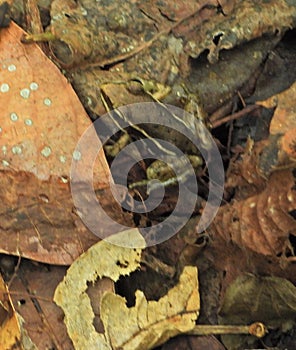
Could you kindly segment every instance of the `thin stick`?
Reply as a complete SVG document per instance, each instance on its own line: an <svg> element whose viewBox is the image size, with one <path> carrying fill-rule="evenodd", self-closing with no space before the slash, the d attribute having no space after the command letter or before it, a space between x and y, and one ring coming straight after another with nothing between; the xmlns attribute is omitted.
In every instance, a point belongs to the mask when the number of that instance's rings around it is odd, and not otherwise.
<svg viewBox="0 0 296 350"><path fill-rule="evenodd" d="M258 109L262 107L258 105L251 105L238 112L227 116L219 120L217 120L212 123L212 127L213 129L218 127L225 123L233 120L238 119L245 115Z"/></svg>
<svg viewBox="0 0 296 350"><path fill-rule="evenodd" d="M262 338L267 332L267 329L263 323L259 322L255 322L250 325L197 325L190 331L186 334L195 335L210 335L214 334L218 335L233 334L247 334L252 335L258 338Z"/></svg>
<svg viewBox="0 0 296 350"><path fill-rule="evenodd" d="M27 29L31 34L39 34L44 32L42 25L39 11L36 0L25 0L24 3L25 15L26 19ZM43 52L48 53L48 45L44 43L40 42L42 43L38 43L38 44L43 51Z"/></svg>

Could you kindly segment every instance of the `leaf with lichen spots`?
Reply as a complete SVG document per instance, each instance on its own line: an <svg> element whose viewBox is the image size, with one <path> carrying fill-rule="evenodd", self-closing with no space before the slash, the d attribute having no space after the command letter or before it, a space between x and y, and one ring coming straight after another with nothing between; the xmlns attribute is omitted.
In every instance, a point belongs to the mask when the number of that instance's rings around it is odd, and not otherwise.
<svg viewBox="0 0 296 350"><path fill-rule="evenodd" d="M203 23L199 31L195 32L188 42L185 48L186 52L193 57L198 57L204 50L209 49L208 57L210 62L215 62L218 58L219 52L223 49L230 49L244 42L252 40L266 34L273 34L277 32L282 32L294 26L296 22L296 8L294 4L287 0L280 1L274 0L267 1L263 0L255 2L251 0L241 0L236 2L234 8L229 12L225 14L221 13L214 17L209 21Z"/></svg>
<svg viewBox="0 0 296 350"><path fill-rule="evenodd" d="M36 44L25 45L20 42L25 32L12 22L8 28L1 29L0 54L0 103L1 107L0 144L0 252L8 253L55 264L69 264L83 251L96 242L97 238L82 225L74 211L70 188L70 172L72 159L78 159L80 154L74 151L78 140L91 123L82 105L68 81L54 64L47 58ZM94 187L102 191L101 198L113 205L112 196L108 195L109 169L102 150L100 151L94 171ZM114 213L114 208L118 208L118 218L123 215L117 203L110 211Z"/></svg>

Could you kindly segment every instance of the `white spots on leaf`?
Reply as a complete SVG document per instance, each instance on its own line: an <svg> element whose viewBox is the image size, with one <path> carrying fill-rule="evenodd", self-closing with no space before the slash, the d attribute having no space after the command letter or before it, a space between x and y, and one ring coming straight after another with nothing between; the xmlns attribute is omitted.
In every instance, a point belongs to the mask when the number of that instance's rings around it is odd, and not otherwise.
<svg viewBox="0 0 296 350"><path fill-rule="evenodd" d="M31 119L27 118L28 119L25 119L24 123L25 121L25 125L30 126L34 125L33 124L33 121Z"/></svg>
<svg viewBox="0 0 296 350"><path fill-rule="evenodd" d="M16 66L14 64L10 64L7 68L9 72L13 72L16 71Z"/></svg>
<svg viewBox="0 0 296 350"><path fill-rule="evenodd" d="M253 203L250 203L249 207L252 208L256 207L256 202L251 202Z"/></svg>
<svg viewBox="0 0 296 350"><path fill-rule="evenodd" d="M41 200L46 203L49 203L49 199L47 195L45 194L39 194L39 196L40 200Z"/></svg>
<svg viewBox="0 0 296 350"><path fill-rule="evenodd" d="M62 155L59 157L59 159L61 163L65 163L66 161L66 156Z"/></svg>
<svg viewBox="0 0 296 350"><path fill-rule="evenodd" d="M7 153L7 146L3 145L2 147L2 151L5 156Z"/></svg>
<svg viewBox="0 0 296 350"><path fill-rule="evenodd" d="M0 91L3 93L4 93L8 92L10 88L8 84L6 83L2 83L0 87Z"/></svg>
<svg viewBox="0 0 296 350"><path fill-rule="evenodd" d="M41 151L41 153L45 158L46 156L46 158L50 156L52 152L50 147L49 146L45 146Z"/></svg>
<svg viewBox="0 0 296 350"><path fill-rule="evenodd" d="M63 184L64 183L65 184L69 182L69 180L67 176L61 176L60 178Z"/></svg>
<svg viewBox="0 0 296 350"><path fill-rule="evenodd" d="M25 98L23 99L28 99L30 95L30 90L26 88L25 88L21 90L20 93L21 97Z"/></svg>
<svg viewBox="0 0 296 350"><path fill-rule="evenodd" d="M43 105L49 106L53 103L52 102L49 98L45 98L43 102L45 104Z"/></svg>
<svg viewBox="0 0 296 350"><path fill-rule="evenodd" d="M5 160L2 160L2 164L4 167L8 167L9 166L9 162Z"/></svg>
<svg viewBox="0 0 296 350"><path fill-rule="evenodd" d="M22 153L22 148L20 146L16 145L12 147L12 153L16 155L18 155Z"/></svg>
<svg viewBox="0 0 296 350"><path fill-rule="evenodd" d="M16 113L12 112L10 115L10 119L14 122L18 120L18 115Z"/></svg>
<svg viewBox="0 0 296 350"><path fill-rule="evenodd" d="M0 134L3 130L0 126Z"/></svg>
<svg viewBox="0 0 296 350"><path fill-rule="evenodd" d="M80 151L76 150L73 152L73 159L77 161L78 161L81 159L81 155L82 156Z"/></svg>
<svg viewBox="0 0 296 350"><path fill-rule="evenodd" d="M39 87L39 85L35 82L31 82L30 85L30 90L32 91L36 91Z"/></svg>

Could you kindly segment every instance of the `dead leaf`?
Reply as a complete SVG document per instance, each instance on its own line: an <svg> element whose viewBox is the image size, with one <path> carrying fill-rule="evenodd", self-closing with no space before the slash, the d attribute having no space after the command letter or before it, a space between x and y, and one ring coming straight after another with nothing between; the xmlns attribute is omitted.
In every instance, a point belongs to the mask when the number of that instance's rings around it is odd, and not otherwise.
<svg viewBox="0 0 296 350"><path fill-rule="evenodd" d="M294 99L296 91L296 82L287 89L278 94L272 96L264 101L257 101L257 104L262 106L266 108L275 108L274 114L270 126L270 133L273 135L279 134L283 134L292 128L296 127L296 108Z"/></svg>
<svg viewBox="0 0 296 350"><path fill-rule="evenodd" d="M95 282L97 278L107 277L115 281L122 275L127 275L139 267L140 263L141 249L124 248L130 242L135 242L139 246L145 247L145 241L137 229L132 229L110 237L108 242L102 241L93 246L85 253L80 256L70 267L65 278L58 286L54 296L54 300L63 310L65 314L65 323L67 327L68 333L76 349L112 349L105 335L101 333L97 333L93 325L94 313L88 296L86 292L88 282ZM87 339L84 334L88 335Z"/></svg>
<svg viewBox="0 0 296 350"><path fill-rule="evenodd" d="M284 170L273 173L266 185L266 188L256 195L252 195L240 201L236 200L232 203L224 206L219 209L218 213L211 226L212 230L223 237L228 241L232 241L242 248L246 248L254 252L265 255L276 257L282 256L284 260L287 254L293 260L294 254L290 241L290 235L296 235L296 221L291 213L296 208L295 179L292 171L288 170Z"/></svg>
<svg viewBox="0 0 296 350"><path fill-rule="evenodd" d="M225 350L225 348L219 340L214 336L197 336L199 337L187 335L185 336L181 336L170 340L165 344L163 345L161 349L164 350L186 350L190 349L199 350Z"/></svg>
<svg viewBox="0 0 296 350"><path fill-rule="evenodd" d="M91 123L72 87L58 69L42 52L36 44L24 45L19 41L25 32L12 22L9 27L1 30L0 55L0 101L2 116L0 128L0 167L1 173L0 200L1 204L0 251L50 263L61 264L70 264L80 253L99 239L84 227L73 210L73 203L69 186L71 161L73 157L80 157L74 151L79 138ZM102 150L98 157L94 172L94 187L101 190L99 194L104 201L108 196L109 170ZM108 203L112 208L111 213L117 212L119 220L122 213L118 204L109 196Z"/></svg>
<svg viewBox="0 0 296 350"><path fill-rule="evenodd" d="M286 90L267 99L256 103L267 108L275 108L273 117L270 126L270 135L266 145L261 154L258 167L263 176L268 177L271 172L283 167L291 167L295 166L296 156L296 110L294 97L296 92L296 83L294 83Z"/></svg>
<svg viewBox="0 0 296 350"><path fill-rule="evenodd" d="M267 326L272 328L281 326L285 328L290 327L295 324L296 304L296 288L292 283L282 278L274 277L259 277L249 274L238 277L227 289L219 315L220 313L219 324L248 324L259 320ZM242 347L246 339L238 336L223 336L223 341L228 349L237 349Z"/></svg>
<svg viewBox="0 0 296 350"><path fill-rule="evenodd" d="M294 26L296 22L296 9L293 3L284 0L278 1L274 0L266 2L265 0L257 1L255 6L253 0L241 0L235 2L235 5L231 12L226 14L220 13L209 21L203 23L200 29L193 34L193 38L189 40L185 48L186 53L193 57L198 57L204 50L209 49L208 59L212 63L217 61L219 53L222 49L230 49L242 43L259 37L265 34L275 34L277 31L282 32Z"/></svg>
<svg viewBox="0 0 296 350"><path fill-rule="evenodd" d="M94 348L107 349L150 349L165 342L168 338L192 329L198 316L199 310L199 299L197 275L196 267L185 267L178 284L174 287L163 297L158 301L147 301L142 291L136 291L136 307L127 308L125 298L107 291L102 297L101 303L100 316L104 326L105 334L96 332L93 326L94 314L86 293L87 283L95 281L97 277L108 277L115 281L122 275L126 275L133 271L139 266L141 250L126 248L101 241L78 259L69 269L66 277L56 290L54 300L64 310L67 329L76 349ZM116 244L124 245L123 241L138 240L137 246L144 245L144 240L138 231L134 229L113 236L109 239ZM86 340L85 334L89 335Z"/></svg>
<svg viewBox="0 0 296 350"><path fill-rule="evenodd" d="M8 289L1 276L0 277L0 341L1 349L5 350L16 349L22 349L22 336L21 325L14 308L11 299Z"/></svg>
<svg viewBox="0 0 296 350"><path fill-rule="evenodd" d="M169 338L188 331L194 328L196 320L199 314L199 299L197 275L197 268L186 266L183 271L178 284L167 292L168 293L157 301L147 301L142 291L137 290L135 294L136 298L135 306L130 308L126 307L126 301L123 297L111 293L107 293L103 296L101 304L101 316L108 339L112 345L112 349L135 350L151 349L166 342Z"/></svg>
<svg viewBox="0 0 296 350"><path fill-rule="evenodd" d="M169 33L186 19L190 18L201 10L207 4L217 5L216 1L185 2L181 0L172 4L167 1L160 3L154 0L148 5L140 1L127 1L121 0L115 4L111 3L94 3L82 0L78 2L56 0L52 2L51 11L52 20L49 29L59 40L51 43L52 51L62 64L69 66L87 61L89 63L94 62L99 66L112 65L147 50L151 46L163 48L168 55L170 51L166 44L166 37ZM173 48L171 44L171 51L178 51ZM178 56L181 52L175 52Z"/></svg>
<svg viewBox="0 0 296 350"><path fill-rule="evenodd" d="M16 311L23 319L22 329L25 330L38 349L73 350L73 345L68 336L66 328L63 321L63 312L53 301L53 295L57 285L63 278L66 271L66 267L60 266L48 266L31 262L27 260L23 260L20 265L13 280L10 284L9 290L11 295L12 302Z"/></svg>

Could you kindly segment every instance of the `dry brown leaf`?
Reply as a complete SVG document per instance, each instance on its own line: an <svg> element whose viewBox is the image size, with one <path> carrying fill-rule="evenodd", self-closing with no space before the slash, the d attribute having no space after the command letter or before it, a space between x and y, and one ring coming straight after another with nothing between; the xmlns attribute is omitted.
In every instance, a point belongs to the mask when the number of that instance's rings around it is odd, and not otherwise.
<svg viewBox="0 0 296 350"><path fill-rule="evenodd" d="M194 57L198 57L204 50L209 49L208 58L210 62L215 62L218 58L219 52L223 49L230 49L244 42L249 41L265 34L273 34L277 32L282 32L294 26L296 22L296 9L295 4L285 0L277 1L278 0L265 1L263 0L257 1L255 5L253 0L237 0L231 12L225 15L221 13L205 23L203 23L200 29L193 34L193 38L189 40L185 48L186 53Z"/></svg>
<svg viewBox="0 0 296 350"><path fill-rule="evenodd" d="M209 57L210 61L217 59L220 50L234 47L268 33L272 34L278 31L283 32L295 24L296 11L295 6L288 1L258 1L254 7L254 1L227 1L219 2L211 0L205 0L186 2L179 0L172 3L168 1L153 1L148 4L141 1L125 1L121 0L115 4L109 3L94 4L85 0L81 0L77 3L71 0L66 1L54 0L51 9L52 22L49 29L59 40L52 43L52 49L57 58L64 64L68 66L86 61L89 63L94 62L100 66L111 65L129 59L146 51L153 45L153 55L161 48L169 60L176 59L187 66L185 55L197 57L206 49L210 50ZM148 53L146 62L148 66L153 60ZM163 60L161 54L158 59ZM166 65L164 60L164 71Z"/></svg>
<svg viewBox="0 0 296 350"><path fill-rule="evenodd" d="M73 345L68 336L66 328L63 321L63 312L53 301L53 295L57 285L63 278L66 271L66 267L60 266L48 266L24 260L17 271L16 275L10 285L9 289L12 301L16 311L23 319L22 329L27 331L30 338L34 343L38 349L73 350Z"/></svg>
<svg viewBox="0 0 296 350"><path fill-rule="evenodd" d="M93 325L94 313L92 309L90 300L86 292L88 282L95 282L97 278L107 277L115 281L122 275L127 275L138 268L140 264L141 249L124 248L123 246L128 246L130 242L137 243L137 246L145 248L145 241L137 229L132 229L110 237L108 242L102 241L93 246L85 253L80 256L70 267L65 278L58 286L54 296L54 300L63 310L65 314L65 323L67 327L68 333L76 349L112 349L105 335L96 331Z"/></svg>
<svg viewBox="0 0 296 350"><path fill-rule="evenodd" d="M1 180L0 191L0 252L18 255L54 264L69 264L83 251L99 239L88 231L80 222L74 211L69 182L71 163L77 141L89 125L90 121L72 87L58 69L42 52L36 44L24 45L19 41L25 32L12 22L9 27L1 30L0 53L0 101L2 116L0 127L0 176ZM109 170L102 150L100 151L94 173L94 185L103 201L108 202L110 211L118 213L118 218L123 214L108 192Z"/></svg>
<svg viewBox="0 0 296 350"><path fill-rule="evenodd" d="M142 291L136 290L136 302L134 307L127 307L125 298L111 293L107 293L103 296L101 304L101 316L108 339L112 345L112 349L133 350L148 350L162 344L172 337L194 329L196 319L198 318L200 305L198 288L197 271L196 267L186 266L182 273L178 284L167 292L168 293L157 301L147 301Z"/></svg>
<svg viewBox="0 0 296 350"><path fill-rule="evenodd" d="M217 2L212 0L206 0L186 2L182 0L172 3L165 1L161 3L155 0L148 4L142 1L128 1L120 0L115 3L109 2L95 3L84 0L76 2L72 0L54 0L51 7L51 14L52 20L49 29L59 40L52 42L51 47L54 54L65 66L86 62L95 62L98 66L112 65L147 50L151 45L158 46L157 41L167 53L169 50L166 43L168 34L186 19L189 19L196 14L206 5L217 6ZM170 50L175 51L174 46L172 42ZM175 52L178 56L181 52ZM164 40L164 45L160 44ZM172 51L170 55L173 59Z"/></svg>
<svg viewBox="0 0 296 350"><path fill-rule="evenodd" d="M253 195L241 200L236 200L232 203L221 207L211 227L212 231L225 238L226 241L231 241L235 243L243 249L246 248L254 252L276 258L280 256L285 260L287 255L291 260L295 259L293 250L290 241L290 235L296 235L296 222L292 214L296 207L295 178L292 170L281 170L273 173L266 185L266 188L257 194Z"/></svg>
<svg viewBox="0 0 296 350"><path fill-rule="evenodd" d="M180 337L174 338L170 340L163 345L161 349L164 350L186 350L190 349L199 350L225 350L225 348L222 344L214 335L208 336L193 336L187 335Z"/></svg>
<svg viewBox="0 0 296 350"><path fill-rule="evenodd" d="M257 104L262 106L266 108L275 108L274 114L270 126L270 133L273 135L279 134L283 134L292 128L296 127L296 107L295 102L296 86L296 82L287 89L276 95L272 96L264 101L258 101Z"/></svg>
<svg viewBox="0 0 296 350"><path fill-rule="evenodd" d="M262 152L259 162L258 167L262 175L266 177L273 171L283 167L291 167L295 166L296 156L296 107L295 103L296 83L294 83L286 90L267 99L256 103L267 108L275 108L274 114L270 126L270 135L266 145Z"/></svg>
<svg viewBox="0 0 296 350"><path fill-rule="evenodd" d="M22 321L15 312L8 289L0 275L0 344L1 350L19 349L20 350L24 349L33 350L37 349L27 336L22 328Z"/></svg>
<svg viewBox="0 0 296 350"><path fill-rule="evenodd" d="M241 160L237 161L229 169L227 186L235 188L235 196L232 203L220 208L212 226L213 230L226 240L234 242L243 249L245 248L257 253L270 256L276 260L280 256L284 260L295 261L295 254L291 237L296 235L296 229L295 210L296 206L295 177L295 161L296 127L295 102L296 82L289 89L257 103L267 108L275 108L270 127L270 134L268 139L256 143L249 141Z"/></svg>

